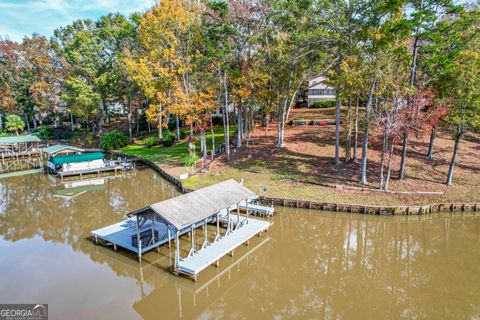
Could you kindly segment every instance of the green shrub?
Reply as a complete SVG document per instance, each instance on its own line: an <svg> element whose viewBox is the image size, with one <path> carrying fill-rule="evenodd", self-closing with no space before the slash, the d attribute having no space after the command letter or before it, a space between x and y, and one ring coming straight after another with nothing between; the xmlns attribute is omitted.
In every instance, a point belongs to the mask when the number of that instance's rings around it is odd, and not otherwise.
<svg viewBox="0 0 480 320"><path fill-rule="evenodd" d="M124 132L116 131L118 130L113 130L104 135L101 140L101 147L106 151L123 147L127 145L128 143L128 137Z"/></svg>
<svg viewBox="0 0 480 320"><path fill-rule="evenodd" d="M172 146L175 141L175 136L169 133L168 135L164 135L162 140L162 144L166 147Z"/></svg>
<svg viewBox="0 0 480 320"><path fill-rule="evenodd" d="M92 133L88 133L85 138L88 144L91 145L93 144L95 137Z"/></svg>
<svg viewBox="0 0 480 320"><path fill-rule="evenodd" d="M157 143L157 138L152 136L149 137L147 137L145 141L145 144L147 148L151 148L159 143Z"/></svg>
<svg viewBox="0 0 480 320"><path fill-rule="evenodd" d="M187 132L184 130L179 130L179 136L180 140L184 139L187 135Z"/></svg>
<svg viewBox="0 0 480 320"><path fill-rule="evenodd" d="M195 165L199 158L196 154L190 154L186 156L185 155L184 162L185 166L188 167Z"/></svg>
<svg viewBox="0 0 480 320"><path fill-rule="evenodd" d="M320 100L316 101L311 105L310 104L309 108L324 108L335 107L336 105L336 99L328 99L324 100Z"/></svg>
<svg viewBox="0 0 480 320"><path fill-rule="evenodd" d="M53 130L49 127L42 127L36 134L42 141L46 141L52 138L53 136Z"/></svg>

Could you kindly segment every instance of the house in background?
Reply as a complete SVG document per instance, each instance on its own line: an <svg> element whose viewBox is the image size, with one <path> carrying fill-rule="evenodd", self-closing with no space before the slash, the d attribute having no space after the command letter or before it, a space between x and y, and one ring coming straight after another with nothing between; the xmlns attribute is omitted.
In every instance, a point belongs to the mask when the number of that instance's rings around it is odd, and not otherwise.
<svg viewBox="0 0 480 320"><path fill-rule="evenodd" d="M308 88L306 93L308 106L309 107L317 101L322 100L335 99L336 97L335 89L325 83L327 79L327 77L323 75L319 75L309 80L308 84Z"/></svg>

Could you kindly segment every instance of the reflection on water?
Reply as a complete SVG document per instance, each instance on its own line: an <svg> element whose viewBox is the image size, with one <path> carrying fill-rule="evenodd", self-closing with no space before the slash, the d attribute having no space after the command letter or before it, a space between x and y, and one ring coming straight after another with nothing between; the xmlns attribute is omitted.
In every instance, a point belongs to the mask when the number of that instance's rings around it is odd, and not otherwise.
<svg viewBox="0 0 480 320"><path fill-rule="evenodd" d="M171 275L169 270L174 248L162 247L159 253L153 251L146 254L141 264L136 262L134 254L94 245L88 237L91 230L119 221L128 212L179 194L152 170L135 170L134 175L95 179L91 181L63 184L51 181L43 174L0 179L0 302L5 303L49 303L51 319L120 318L170 319L181 318L289 319L293 318L360 319L472 319L480 318L480 222L479 217L442 215L422 218L384 217L323 213L312 211L279 208L270 233L237 250L234 257L224 257L219 268L211 267L201 274L198 283ZM187 238L181 244L188 246Z"/></svg>

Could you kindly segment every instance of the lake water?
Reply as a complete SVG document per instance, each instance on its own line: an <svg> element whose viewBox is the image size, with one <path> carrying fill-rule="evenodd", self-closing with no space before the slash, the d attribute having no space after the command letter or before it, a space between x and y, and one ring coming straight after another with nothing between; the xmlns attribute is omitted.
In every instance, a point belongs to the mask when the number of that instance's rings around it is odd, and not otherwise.
<svg viewBox="0 0 480 320"><path fill-rule="evenodd" d="M221 259L220 268L212 267L201 273L198 282L172 275L169 270L175 249L164 246L159 253L152 251L144 255L142 263L136 262L134 253L93 245L89 231L123 220L125 213L179 194L176 190L150 169L141 169L124 176L107 176L80 182L76 180L61 183L41 173L32 175L0 179L0 303L48 303L51 319L285 319L480 319L480 218L472 215L437 215L425 217L383 217L330 213L278 207L270 232L235 251L234 257L227 256ZM181 244L186 252L189 243L186 238Z"/></svg>

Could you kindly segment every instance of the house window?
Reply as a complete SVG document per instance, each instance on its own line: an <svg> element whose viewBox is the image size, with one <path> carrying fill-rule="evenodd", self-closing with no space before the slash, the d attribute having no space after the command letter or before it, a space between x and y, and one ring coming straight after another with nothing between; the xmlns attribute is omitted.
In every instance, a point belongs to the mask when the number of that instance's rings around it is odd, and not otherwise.
<svg viewBox="0 0 480 320"><path fill-rule="evenodd" d="M335 89L310 89L308 93L309 95L318 96L335 95Z"/></svg>

